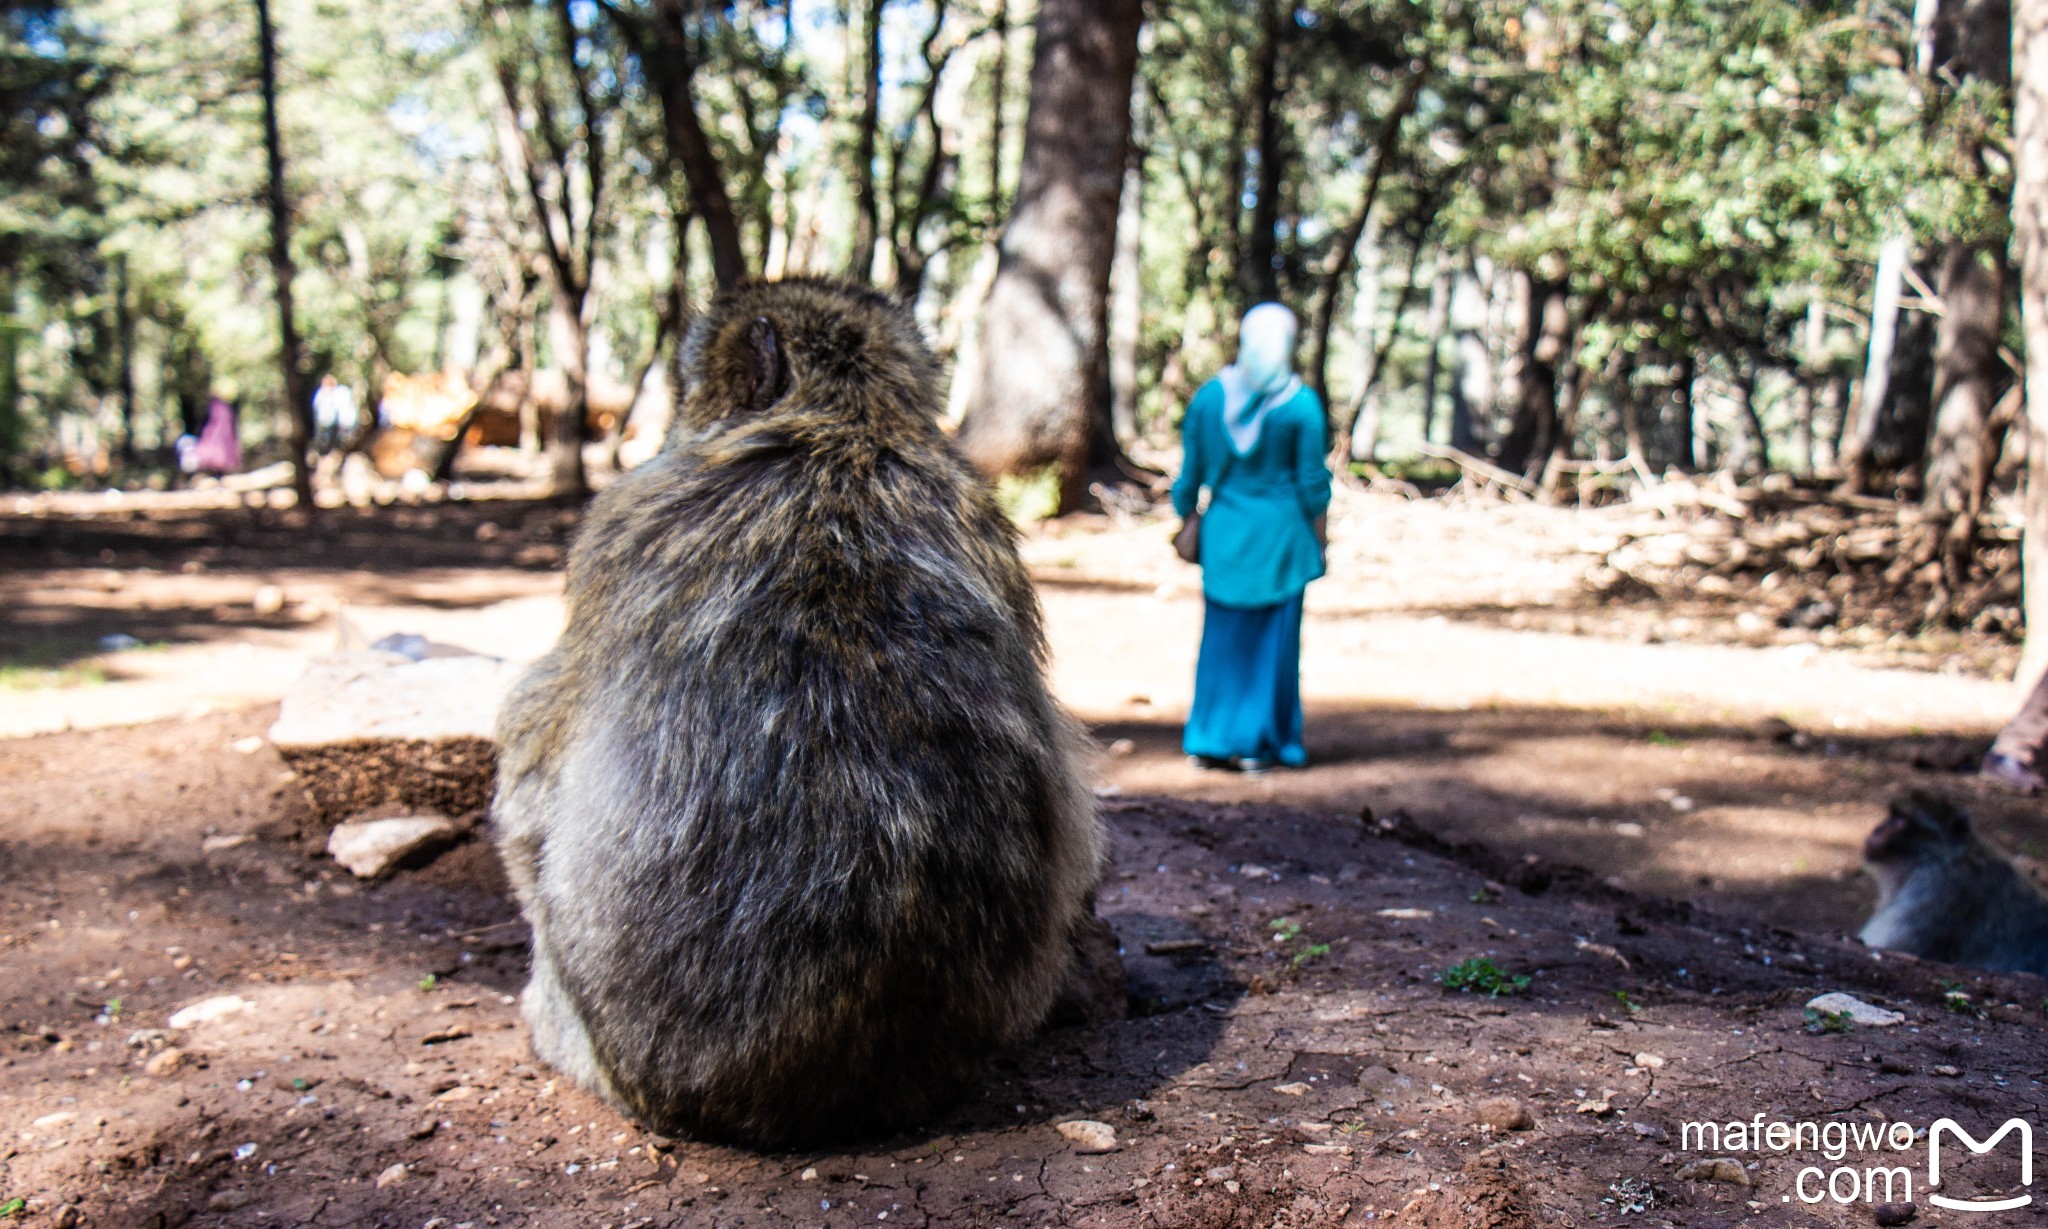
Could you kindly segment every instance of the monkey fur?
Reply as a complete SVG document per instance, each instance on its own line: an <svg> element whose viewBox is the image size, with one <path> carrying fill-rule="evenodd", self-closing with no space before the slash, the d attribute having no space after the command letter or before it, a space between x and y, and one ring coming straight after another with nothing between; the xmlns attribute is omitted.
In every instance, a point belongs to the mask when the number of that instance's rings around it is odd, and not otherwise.
<svg viewBox="0 0 2048 1229"><path fill-rule="evenodd" d="M1887 817L1865 838L1865 868L1878 886L1879 905L1859 936L1867 946L1900 951L1932 960L2002 972L2029 972L2048 976L2048 898L2012 862L1974 834L1969 816L1951 800L1917 790L1891 801Z"/></svg>
<svg viewBox="0 0 2048 1229"><path fill-rule="evenodd" d="M595 499L569 554L567 630L515 689L501 717L497 821L502 854L532 932L533 974L522 1001L536 1055L657 1131L770 1148L869 1135L922 1122L967 1089L992 1054L1038 1027L1066 979L1076 928L1090 923L1104 853L1092 795L1077 767L1078 734L1046 691L1041 617L1008 520L937 426L938 370L907 310L881 294L821 280L744 285L716 300L687 335L677 420L660 454Z"/></svg>

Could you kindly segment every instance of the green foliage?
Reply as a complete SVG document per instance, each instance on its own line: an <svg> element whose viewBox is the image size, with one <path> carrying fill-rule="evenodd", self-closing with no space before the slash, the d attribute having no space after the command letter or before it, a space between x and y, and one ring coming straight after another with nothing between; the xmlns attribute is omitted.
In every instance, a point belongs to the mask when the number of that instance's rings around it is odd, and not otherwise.
<svg viewBox="0 0 2048 1229"><path fill-rule="evenodd" d="M1047 466L1025 475L1006 475L998 479L995 493L998 504L1013 521L1020 525L1027 525L1050 518L1058 512L1060 489L1060 474L1057 466Z"/></svg>
<svg viewBox="0 0 2048 1229"><path fill-rule="evenodd" d="M419 979L418 988L422 993L431 993L437 988L439 981L437 974L430 973Z"/></svg>
<svg viewBox="0 0 2048 1229"><path fill-rule="evenodd" d="M13 1197L0 1204L0 1217L16 1217L24 1214L27 1204L25 1198L19 1197Z"/></svg>
<svg viewBox="0 0 2048 1229"><path fill-rule="evenodd" d="M1436 980L1448 990L1465 993L1482 993L1490 997L1510 996L1521 993L1532 983L1529 975L1511 975L1485 957L1470 957L1443 970Z"/></svg>
<svg viewBox="0 0 2048 1229"><path fill-rule="evenodd" d="M1804 1011L1805 1031L1816 1035L1831 1034L1847 1034L1854 1030L1854 1020L1848 1011L1832 1012L1809 1008Z"/></svg>

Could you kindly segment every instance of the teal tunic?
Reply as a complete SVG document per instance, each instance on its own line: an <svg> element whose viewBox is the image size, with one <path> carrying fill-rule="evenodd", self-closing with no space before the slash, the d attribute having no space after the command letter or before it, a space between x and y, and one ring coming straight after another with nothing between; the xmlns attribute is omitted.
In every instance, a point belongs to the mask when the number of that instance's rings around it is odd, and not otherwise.
<svg viewBox="0 0 2048 1229"><path fill-rule="evenodd" d="M1210 380L1193 397L1183 424L1184 458L1170 496L1176 512L1184 518L1196 509L1203 488L1211 495L1200 529L1200 557L1205 597L1220 605L1241 609L1271 607L1300 595L1309 582L1325 574L1323 553L1315 538L1312 521L1325 512L1331 499L1331 477L1324 460L1325 425L1320 401L1306 386L1287 402L1267 410L1251 452L1238 457L1223 423L1224 394L1220 381Z"/></svg>

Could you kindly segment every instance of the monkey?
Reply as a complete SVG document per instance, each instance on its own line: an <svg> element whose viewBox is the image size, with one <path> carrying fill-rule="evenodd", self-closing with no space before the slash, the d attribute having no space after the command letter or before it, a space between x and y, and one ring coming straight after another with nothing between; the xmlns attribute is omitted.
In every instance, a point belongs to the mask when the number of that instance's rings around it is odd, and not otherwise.
<svg viewBox="0 0 2048 1229"><path fill-rule="evenodd" d="M1883 821L1865 838L1865 869L1878 886L1879 902L1859 938L1868 946L1900 951L1924 958L2000 972L2029 972L2048 976L2048 897L2006 858L1973 832L1969 815L1954 802L1929 792L1913 791L1893 800Z"/></svg>
<svg viewBox="0 0 2048 1229"><path fill-rule="evenodd" d="M1045 631L1010 520L938 426L939 369L907 308L876 292L828 280L747 283L716 298L686 333L677 416L661 452L596 496L568 552L566 631L513 689L501 714L495 817L503 860L532 934L532 972L522 1003L536 1056L657 1132L773 1149L882 1134L922 1123L969 1090L991 1057L1041 1024L1067 977L1077 928L1090 925L1105 858L1094 797L1080 770L1081 734L1047 692Z"/></svg>

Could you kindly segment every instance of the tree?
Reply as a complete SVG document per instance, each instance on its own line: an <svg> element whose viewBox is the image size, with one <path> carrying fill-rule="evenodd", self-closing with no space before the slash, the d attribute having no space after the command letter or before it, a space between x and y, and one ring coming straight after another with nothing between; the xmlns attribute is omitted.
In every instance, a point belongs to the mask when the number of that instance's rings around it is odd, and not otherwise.
<svg viewBox="0 0 2048 1229"><path fill-rule="evenodd" d="M2026 635L2020 677L2031 678L2048 665L2048 0L2015 0L2013 7L2014 140L2013 230L2020 274L2020 298L2025 347L2026 410L2029 427L2027 498L2023 546L2023 594Z"/></svg>
<svg viewBox="0 0 2048 1229"><path fill-rule="evenodd" d="M1057 466L1062 510L1080 506L1088 468L1114 452L1106 405L1108 297L1119 199L1130 133L1130 100L1142 14L1142 0L1045 0L1040 11L1015 209L1003 233L998 269L984 313L979 376L957 438L962 450L985 474L1014 474L1049 465Z"/></svg>
<svg viewBox="0 0 2048 1229"><path fill-rule="evenodd" d="M2000 352L2008 274L2003 236L1996 233L1950 237L1945 243L1937 288L1943 307L1936 340L1932 435L1922 498L1925 510L1948 521L1920 553L1940 558L1944 596L1959 590L1973 569L1977 528L2010 418L1995 411L2010 375ZM1956 178L1963 182L1989 182L1984 150L1998 139L1994 124L2004 110L2012 65L2011 0L1962 0L1949 4L1937 29L1935 57L1964 88L1947 104L1972 120L1959 143Z"/></svg>
<svg viewBox="0 0 2048 1229"><path fill-rule="evenodd" d="M277 107L277 50L269 0L255 0L258 21L259 65L267 175L265 195L270 225L270 260L279 325L279 361L288 416L293 481L299 507L310 513L314 508L312 478L308 455L313 429L313 414L306 390L292 294L295 269L291 249L290 206L285 184L285 166Z"/></svg>
<svg viewBox="0 0 2048 1229"><path fill-rule="evenodd" d="M548 441L552 490L557 497L582 498L589 490L582 449L588 439L590 334L600 247L608 230L610 129L619 104L616 86L597 85L597 67L615 84L620 74L603 62L603 48L579 25L572 0L548 0L544 11L531 6L501 11L495 70L501 95L500 144L508 180L523 191L549 292L549 321L553 355L564 377L566 394ZM566 107L553 78L556 71L566 80Z"/></svg>

